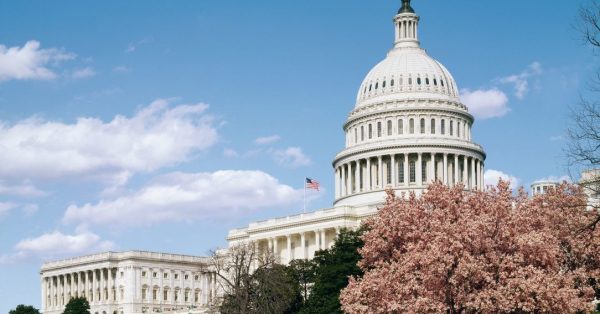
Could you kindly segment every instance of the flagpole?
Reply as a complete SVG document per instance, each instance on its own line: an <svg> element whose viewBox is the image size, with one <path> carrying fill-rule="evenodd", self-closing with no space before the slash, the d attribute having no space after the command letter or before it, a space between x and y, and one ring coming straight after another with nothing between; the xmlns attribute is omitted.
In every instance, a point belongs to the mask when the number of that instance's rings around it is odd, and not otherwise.
<svg viewBox="0 0 600 314"><path fill-rule="evenodd" d="M303 182L304 191L303 200L303 213L306 213L306 177Z"/></svg>

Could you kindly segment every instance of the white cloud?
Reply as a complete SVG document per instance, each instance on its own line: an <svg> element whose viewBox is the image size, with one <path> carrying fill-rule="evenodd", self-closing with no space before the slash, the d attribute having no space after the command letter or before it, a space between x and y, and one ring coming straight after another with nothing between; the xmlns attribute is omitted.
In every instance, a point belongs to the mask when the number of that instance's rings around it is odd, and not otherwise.
<svg viewBox="0 0 600 314"><path fill-rule="evenodd" d="M21 183L11 184L5 183L7 182L0 181L0 195L8 195L24 197L40 197L46 195L47 193L41 190L40 190L28 181L25 181Z"/></svg>
<svg viewBox="0 0 600 314"><path fill-rule="evenodd" d="M127 48L125 50L126 53L131 53L137 50L138 47L142 45L148 44L153 42L153 39L143 39L136 42L132 42L128 44Z"/></svg>
<svg viewBox="0 0 600 314"><path fill-rule="evenodd" d="M485 119L501 117L508 113L510 109L508 106L508 98L505 93L495 88L487 90L479 90L471 91L467 89L461 89L461 101L468 107L471 114L478 119Z"/></svg>
<svg viewBox="0 0 600 314"><path fill-rule="evenodd" d="M75 58L74 54L64 52L63 50L53 48L47 49L40 49L40 42L32 40L25 43L24 47L7 47L0 44L0 82L10 80L48 80L56 78L57 74L50 68L56 65L63 61Z"/></svg>
<svg viewBox="0 0 600 314"><path fill-rule="evenodd" d="M72 205L67 208L63 218L64 223L81 223L89 225L149 225L174 221L196 221L202 219L226 219L255 210L284 207L299 203L301 199L301 191L280 183L277 179L262 171L241 171L225 170L212 173L186 173L176 172L158 177L145 186L138 190L117 198L108 200L103 200L95 204L87 204L80 206Z"/></svg>
<svg viewBox="0 0 600 314"><path fill-rule="evenodd" d="M30 118L11 125L0 122L0 177L27 178L41 178L86 177L122 181L137 172L147 172L187 160L192 153L209 148L217 142L218 136L211 117L205 115L208 105L203 104L170 106L168 100L157 100L148 106L142 108L133 117L117 116L111 121L105 122L96 118L78 118L74 124Z"/></svg>
<svg viewBox="0 0 600 314"><path fill-rule="evenodd" d="M232 149L224 149L223 154L224 157L230 158L234 158L239 156L239 153L236 151Z"/></svg>
<svg viewBox="0 0 600 314"><path fill-rule="evenodd" d="M33 215L39 210L39 206L36 204L25 204L21 209L27 218Z"/></svg>
<svg viewBox="0 0 600 314"><path fill-rule="evenodd" d="M521 73L501 78L498 80L500 83L511 84L514 86L515 92L515 96L519 99L523 99L529 90L530 80L531 78L539 75L543 72L541 64L538 62L534 62L521 72Z"/></svg>
<svg viewBox="0 0 600 314"><path fill-rule="evenodd" d="M516 177L502 172L497 170L490 169L485 171L484 176L484 182L486 186L492 185L495 186L499 181L501 179L504 181L509 181L510 183L510 188L512 189L516 189L520 184L520 179Z"/></svg>
<svg viewBox="0 0 600 314"><path fill-rule="evenodd" d="M0 202L0 218L1 218L7 215L9 211L16 207L16 204L9 202Z"/></svg>
<svg viewBox="0 0 600 314"><path fill-rule="evenodd" d="M274 143L282 139L281 138L279 135L271 135L273 136L260 137L256 139L255 139L254 143L258 145L266 145Z"/></svg>
<svg viewBox="0 0 600 314"><path fill-rule="evenodd" d="M131 69L129 67L123 66L117 66L113 68L113 70L114 72L125 73L131 72Z"/></svg>
<svg viewBox="0 0 600 314"><path fill-rule="evenodd" d="M303 153L302 149L298 147L290 147L284 150L277 150L273 152L273 156L278 164L285 167L295 168L303 166L307 166L311 164L311 159Z"/></svg>
<svg viewBox="0 0 600 314"><path fill-rule="evenodd" d="M74 71L73 72L71 76L76 79L80 79L92 77L96 75L96 73L94 69L90 67L86 67L84 68L78 69Z"/></svg>

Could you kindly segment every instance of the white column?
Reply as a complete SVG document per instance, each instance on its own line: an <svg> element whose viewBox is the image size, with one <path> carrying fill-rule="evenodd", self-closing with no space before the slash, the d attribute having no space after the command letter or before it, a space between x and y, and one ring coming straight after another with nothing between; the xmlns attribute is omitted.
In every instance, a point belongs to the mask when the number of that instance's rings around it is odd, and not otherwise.
<svg viewBox="0 0 600 314"><path fill-rule="evenodd" d="M418 158L415 169L416 171L416 182L419 187L423 185L422 178L422 153L418 153Z"/></svg>
<svg viewBox="0 0 600 314"><path fill-rule="evenodd" d="M467 156L463 156L463 167L462 182L467 190L468 188L468 160Z"/></svg>
<svg viewBox="0 0 600 314"><path fill-rule="evenodd" d="M340 197L340 172L339 167L337 167L335 173L335 197L338 198Z"/></svg>
<svg viewBox="0 0 600 314"><path fill-rule="evenodd" d="M293 258L291 242L291 235L288 234L286 237L287 239L287 248L288 264L292 261Z"/></svg>
<svg viewBox="0 0 600 314"><path fill-rule="evenodd" d="M367 158L367 171L365 189L367 191L371 191L372 189L372 183L371 185L372 180L372 176L371 161L371 157Z"/></svg>
<svg viewBox="0 0 600 314"><path fill-rule="evenodd" d="M445 185L449 185L448 174L448 155L449 154L445 153L443 155L443 182Z"/></svg>
<svg viewBox="0 0 600 314"><path fill-rule="evenodd" d="M361 170L360 164L360 160L356 160L355 163L356 167L355 168L355 178L354 182L355 188L355 193L359 193L360 191L360 168Z"/></svg>
<svg viewBox="0 0 600 314"><path fill-rule="evenodd" d="M436 154L435 153L431 153L430 156L430 161L428 164L428 174L427 179L428 177L428 182L431 182L436 180L435 174L436 158L435 159Z"/></svg>
<svg viewBox="0 0 600 314"><path fill-rule="evenodd" d="M476 182L475 175L476 177L475 162L475 158L471 158L471 189L475 190L476 188Z"/></svg>
<svg viewBox="0 0 600 314"><path fill-rule="evenodd" d="M408 153L405 153L404 156L404 166L403 164L404 170L404 182L405 186L409 186L410 179L409 170L409 157Z"/></svg>
<svg viewBox="0 0 600 314"><path fill-rule="evenodd" d="M46 302L47 298L46 287L46 278L44 277L42 277L41 284L41 295L42 299L41 306L42 312L46 312L46 306L47 308Z"/></svg>
<svg viewBox="0 0 600 314"><path fill-rule="evenodd" d="M315 243L315 252L319 250L320 250L320 246L319 231L317 230L314 231Z"/></svg>
<svg viewBox="0 0 600 314"><path fill-rule="evenodd" d="M395 154L392 154L391 157L390 168L391 166L391 174L392 178L391 179L392 187L396 187L397 183L397 170L396 163Z"/></svg>
<svg viewBox="0 0 600 314"><path fill-rule="evenodd" d="M321 229L321 235L322 249L328 249L328 247L326 241L326 231L325 229Z"/></svg>
<svg viewBox="0 0 600 314"><path fill-rule="evenodd" d="M112 274L112 269L110 268L107 269L108 275L108 294L109 304L112 304L114 299L114 293L113 288L114 282Z"/></svg>
<svg viewBox="0 0 600 314"><path fill-rule="evenodd" d="M458 172L459 166L459 162L458 155L456 154L454 154L454 173L453 186L457 185L457 184L459 180L459 170Z"/></svg>
<svg viewBox="0 0 600 314"><path fill-rule="evenodd" d="M307 259L306 244L306 234L305 232L301 232L300 237L300 241L301 241L300 245L301 251L301 258L303 259Z"/></svg>
<svg viewBox="0 0 600 314"><path fill-rule="evenodd" d="M346 173L346 165L344 164L343 163L341 167L342 171L342 185L341 189L342 193L342 196L344 196L348 195L347 190Z"/></svg>
<svg viewBox="0 0 600 314"><path fill-rule="evenodd" d="M384 188L383 175L383 169L382 156L378 156L378 185L379 189L383 189Z"/></svg>
<svg viewBox="0 0 600 314"><path fill-rule="evenodd" d="M276 259L279 253L278 252L278 241L277 237L274 237L273 240L273 253L275 257Z"/></svg>

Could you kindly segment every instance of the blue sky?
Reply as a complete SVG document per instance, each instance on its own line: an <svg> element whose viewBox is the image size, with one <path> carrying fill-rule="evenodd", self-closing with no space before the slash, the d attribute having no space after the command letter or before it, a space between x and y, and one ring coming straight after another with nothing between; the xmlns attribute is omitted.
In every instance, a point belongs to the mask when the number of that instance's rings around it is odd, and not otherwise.
<svg viewBox="0 0 600 314"><path fill-rule="evenodd" d="M136 249L201 255L218 246L224 246L227 231L255 220L297 213L302 210L302 183L305 175L321 181L323 192L309 195L309 210L331 206L333 198L332 158L344 145L342 125L353 106L357 89L368 70L384 57L393 40L392 18L399 6L399 1L262 1L113 1L91 2L69 1L0 1L0 278L0 313L22 303L40 306L39 269L42 261L106 250ZM413 5L421 16L420 35L422 46L453 73L464 99L478 118L472 135L487 151L488 177L507 176L521 186L546 177L561 177L567 173L562 151L569 106L574 105L596 67L593 51L583 45L574 29L579 1L559 1L544 4L534 1L502 1L414 1Z"/></svg>

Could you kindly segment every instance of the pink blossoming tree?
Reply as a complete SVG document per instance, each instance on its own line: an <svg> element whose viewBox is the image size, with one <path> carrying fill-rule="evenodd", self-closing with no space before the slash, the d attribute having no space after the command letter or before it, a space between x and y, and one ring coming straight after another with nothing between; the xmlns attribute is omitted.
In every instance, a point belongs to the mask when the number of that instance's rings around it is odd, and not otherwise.
<svg viewBox="0 0 600 314"><path fill-rule="evenodd" d="M573 313L593 310L594 291L591 278L600 278L600 231L586 228L596 215L584 210L581 191L575 186L563 184L554 191L530 199L522 189L514 196L506 182L502 182L485 192L466 193L460 186L449 188L436 182L420 199L412 195L407 199L396 197L390 192L385 206L380 210L378 215L365 222L368 230L363 236L365 246L359 251L363 258L359 263L364 272L362 279L352 278L340 297L343 309L348 313Z"/></svg>

